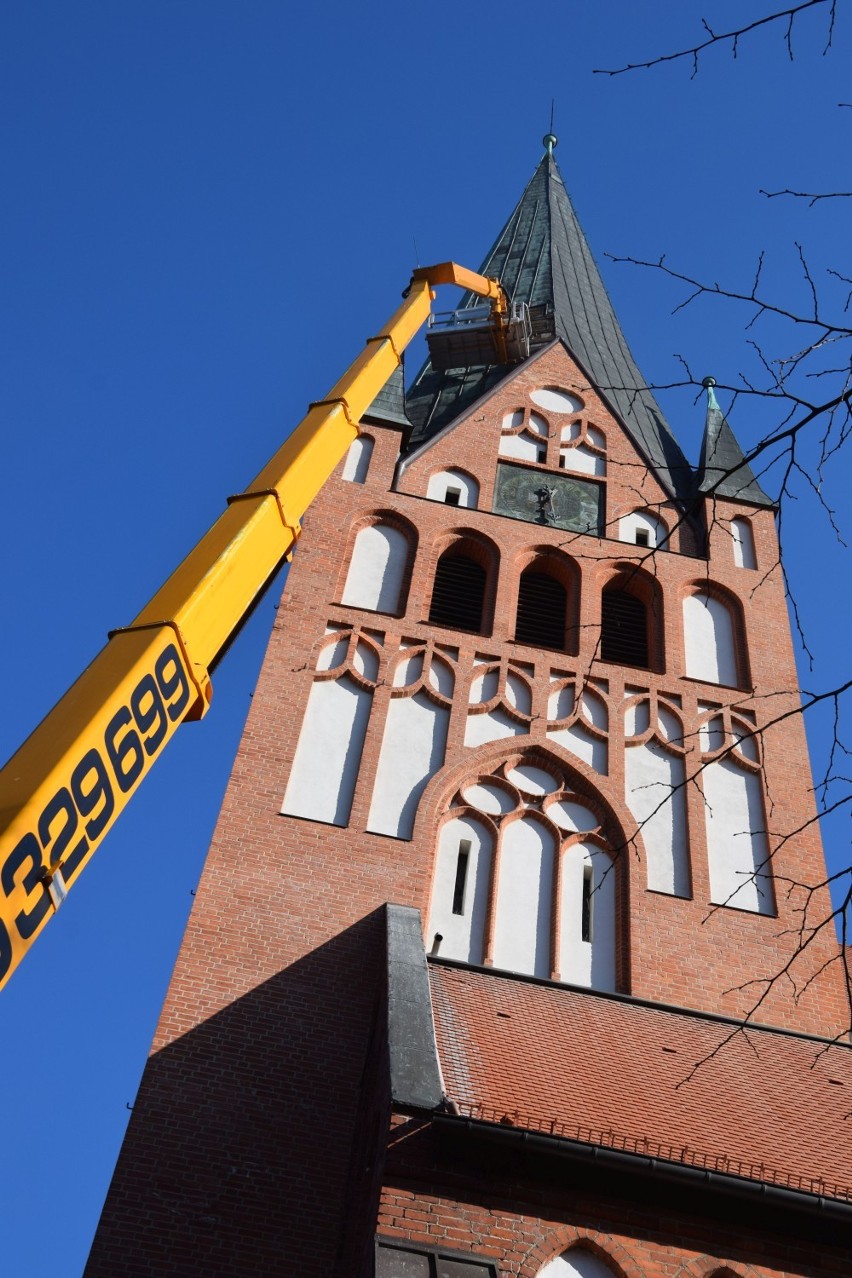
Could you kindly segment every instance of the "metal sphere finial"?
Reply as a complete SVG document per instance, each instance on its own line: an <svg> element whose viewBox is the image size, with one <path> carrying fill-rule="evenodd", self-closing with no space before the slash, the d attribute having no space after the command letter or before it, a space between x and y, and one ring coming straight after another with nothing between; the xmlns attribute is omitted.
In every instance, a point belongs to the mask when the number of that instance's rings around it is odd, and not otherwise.
<svg viewBox="0 0 852 1278"><path fill-rule="evenodd" d="M548 155L552 155L555 148L558 142L556 135L551 132L543 137L542 142L546 149Z"/></svg>
<svg viewBox="0 0 852 1278"><path fill-rule="evenodd" d="M705 389L709 389L716 386L717 382L715 378L711 376L707 376L702 381L702 385Z"/></svg>

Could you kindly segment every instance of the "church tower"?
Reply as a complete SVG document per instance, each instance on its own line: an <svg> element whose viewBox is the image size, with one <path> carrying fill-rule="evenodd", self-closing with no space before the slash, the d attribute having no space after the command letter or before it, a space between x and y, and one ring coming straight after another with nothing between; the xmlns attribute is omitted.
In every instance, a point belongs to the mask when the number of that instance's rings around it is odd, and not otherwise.
<svg viewBox="0 0 852 1278"><path fill-rule="evenodd" d="M699 467L690 466L633 360L565 188L548 137L542 161L480 270L499 278L528 326L530 352L511 365L476 364L477 298L430 331L430 359L407 390L395 376L363 419L363 432L308 514L87 1272L90 1277L247 1274L361 1278L771 1278L846 1274L852 1235L852 1084L847 995L833 929L802 930L830 912L819 842L773 509L707 385L707 421Z"/></svg>

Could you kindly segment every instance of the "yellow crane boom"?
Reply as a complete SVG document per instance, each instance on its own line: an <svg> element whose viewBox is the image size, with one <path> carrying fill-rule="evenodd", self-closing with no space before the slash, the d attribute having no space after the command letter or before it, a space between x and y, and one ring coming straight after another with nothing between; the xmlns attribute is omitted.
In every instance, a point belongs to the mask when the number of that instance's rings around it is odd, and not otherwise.
<svg viewBox="0 0 852 1278"><path fill-rule="evenodd" d="M228 507L130 625L111 633L108 643L0 772L0 987L5 982L65 898L67 892L180 724L204 716L211 701L210 669L269 579L292 551L300 532L300 518L359 433L359 422L401 361L403 351L429 316L434 284L453 283L491 300L497 350L506 322L507 300L500 284L450 263L416 270L401 306L322 401L312 404L303 420L246 490L229 499Z"/></svg>

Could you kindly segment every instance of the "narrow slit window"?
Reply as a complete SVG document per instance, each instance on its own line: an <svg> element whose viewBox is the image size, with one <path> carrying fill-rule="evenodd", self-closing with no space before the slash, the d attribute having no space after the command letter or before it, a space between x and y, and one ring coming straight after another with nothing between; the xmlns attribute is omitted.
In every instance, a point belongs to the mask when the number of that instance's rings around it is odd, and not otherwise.
<svg viewBox="0 0 852 1278"><path fill-rule="evenodd" d="M453 486L448 486L446 490L445 499L445 503L454 506L459 506L461 498L461 488Z"/></svg>
<svg viewBox="0 0 852 1278"><path fill-rule="evenodd" d="M648 547L650 543L650 535L648 529L637 528L635 534L635 544L644 547Z"/></svg>
<svg viewBox="0 0 852 1278"><path fill-rule="evenodd" d="M593 916L593 891L594 887L592 865L586 865L583 871L581 905L581 939L585 942L592 942Z"/></svg>
<svg viewBox="0 0 852 1278"><path fill-rule="evenodd" d="M471 845L470 840L460 840L458 851L452 908L452 913L461 917L464 913L465 894Z"/></svg>

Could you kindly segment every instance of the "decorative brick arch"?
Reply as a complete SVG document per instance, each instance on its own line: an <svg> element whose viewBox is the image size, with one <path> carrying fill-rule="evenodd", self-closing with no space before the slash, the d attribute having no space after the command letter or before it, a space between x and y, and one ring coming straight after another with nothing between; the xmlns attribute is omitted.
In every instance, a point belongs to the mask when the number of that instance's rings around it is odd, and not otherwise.
<svg viewBox="0 0 852 1278"><path fill-rule="evenodd" d="M623 1244L607 1233L575 1226L558 1226L549 1232L548 1237L534 1247L523 1261L518 1272L518 1278L536 1278L546 1263L575 1249L587 1251L609 1266L615 1278L649 1278L646 1269L638 1264Z"/></svg>
<svg viewBox="0 0 852 1278"><path fill-rule="evenodd" d="M712 1257L706 1254L700 1257L695 1257L683 1263L674 1274L672 1278L765 1278L765 1274L751 1265L740 1262L721 1261L718 1257Z"/></svg>

